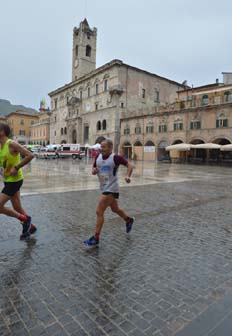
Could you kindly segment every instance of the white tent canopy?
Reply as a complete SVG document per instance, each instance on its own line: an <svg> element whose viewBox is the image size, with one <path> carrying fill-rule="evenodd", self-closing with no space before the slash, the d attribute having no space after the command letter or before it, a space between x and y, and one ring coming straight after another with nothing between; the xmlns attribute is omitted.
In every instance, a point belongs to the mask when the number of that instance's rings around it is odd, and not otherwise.
<svg viewBox="0 0 232 336"><path fill-rule="evenodd" d="M232 144L229 144L221 146L221 149L220 147L221 151L232 151Z"/></svg>
<svg viewBox="0 0 232 336"><path fill-rule="evenodd" d="M222 146L214 143L205 143L201 144L193 145L192 148L201 149L220 149L221 147Z"/></svg>
<svg viewBox="0 0 232 336"><path fill-rule="evenodd" d="M166 147L166 151L189 151L192 147L192 145L190 144L182 143L178 143L180 144L171 145Z"/></svg>

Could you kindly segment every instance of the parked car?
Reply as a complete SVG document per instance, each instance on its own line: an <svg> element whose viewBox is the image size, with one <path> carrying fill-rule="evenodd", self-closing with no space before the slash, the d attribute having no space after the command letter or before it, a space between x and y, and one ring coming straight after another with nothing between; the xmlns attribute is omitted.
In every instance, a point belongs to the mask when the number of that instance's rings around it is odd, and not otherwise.
<svg viewBox="0 0 232 336"><path fill-rule="evenodd" d="M59 149L60 145L49 145L45 147L41 147L38 152L35 153L35 157L39 159L53 159L58 158L57 151Z"/></svg>

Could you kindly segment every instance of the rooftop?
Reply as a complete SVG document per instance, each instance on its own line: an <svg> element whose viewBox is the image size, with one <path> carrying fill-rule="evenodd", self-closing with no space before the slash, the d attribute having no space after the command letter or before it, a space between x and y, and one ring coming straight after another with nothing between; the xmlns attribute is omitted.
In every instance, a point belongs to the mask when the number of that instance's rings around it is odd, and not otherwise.
<svg viewBox="0 0 232 336"><path fill-rule="evenodd" d="M129 65L120 60L116 59L115 59L100 67L89 73L80 78L79 80L73 81L49 93L50 97L67 89L79 84L95 75L96 75L115 66L123 66L132 69L136 71L142 72L148 75L153 76L160 79L165 80L171 83L178 85L183 88L186 88L186 85L184 85L175 81L169 79L150 72L134 66Z"/></svg>

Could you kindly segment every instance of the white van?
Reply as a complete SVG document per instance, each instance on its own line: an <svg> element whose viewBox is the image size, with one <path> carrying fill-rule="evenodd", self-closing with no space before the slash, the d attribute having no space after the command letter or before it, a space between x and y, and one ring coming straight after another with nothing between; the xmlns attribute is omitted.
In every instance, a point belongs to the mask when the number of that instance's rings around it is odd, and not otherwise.
<svg viewBox="0 0 232 336"><path fill-rule="evenodd" d="M59 146L59 147L56 151L56 153L57 157L61 158L72 157L74 160L78 158L80 161L85 155L85 146L81 146L80 144L63 144Z"/></svg>

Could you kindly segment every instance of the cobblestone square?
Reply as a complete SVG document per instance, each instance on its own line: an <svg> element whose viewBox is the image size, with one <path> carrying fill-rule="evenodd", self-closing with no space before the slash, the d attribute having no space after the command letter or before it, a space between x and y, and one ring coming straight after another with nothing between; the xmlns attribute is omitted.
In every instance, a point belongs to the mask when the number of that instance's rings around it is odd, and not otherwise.
<svg viewBox="0 0 232 336"><path fill-rule="evenodd" d="M191 335L184 332L193 322L231 294L232 284L232 241L231 172L230 168L198 167L185 167L164 165L155 169L155 175L135 172L135 185L121 189L121 204L137 219L131 236L126 236L124 223L108 211L99 249L86 249L81 242L93 232L95 221L95 209L99 194L98 190L80 190L52 192L52 178L47 177L47 185L51 185L51 189L33 195L28 188L33 182L36 191L36 181L41 177L32 172L37 169L35 164L26 178L23 201L33 216L33 220L38 226L38 233L28 242L19 242L20 227L17 222L1 216L0 247L0 335L46 335L50 336L67 335L151 336ZM209 335L217 336L212 325L207 331L191 332L194 336ZM223 317L232 311L232 302L227 302ZM60 184L65 187L68 177L65 170L65 182L60 177ZM217 318L211 313L211 324ZM170 175L170 169L177 172ZM58 171L56 183L60 175Z"/></svg>

